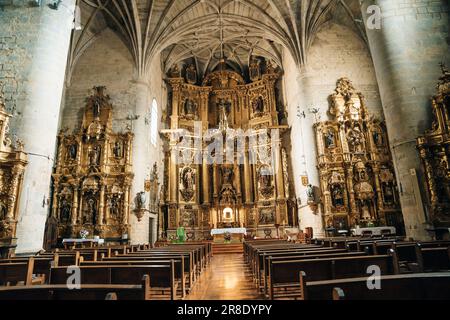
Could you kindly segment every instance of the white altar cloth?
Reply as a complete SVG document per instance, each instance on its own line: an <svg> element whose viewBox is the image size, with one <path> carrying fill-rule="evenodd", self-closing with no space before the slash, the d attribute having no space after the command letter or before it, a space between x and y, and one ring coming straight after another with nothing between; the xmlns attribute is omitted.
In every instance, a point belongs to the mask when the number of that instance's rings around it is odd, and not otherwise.
<svg viewBox="0 0 450 320"><path fill-rule="evenodd" d="M104 239L73 239L67 238L69 239L64 239L63 238L62 243L90 243L88 242L98 243L100 245L104 244Z"/></svg>
<svg viewBox="0 0 450 320"><path fill-rule="evenodd" d="M219 229L212 229L211 232L211 236L216 235L228 233L233 234L242 234L246 235L246 228L223 228Z"/></svg>

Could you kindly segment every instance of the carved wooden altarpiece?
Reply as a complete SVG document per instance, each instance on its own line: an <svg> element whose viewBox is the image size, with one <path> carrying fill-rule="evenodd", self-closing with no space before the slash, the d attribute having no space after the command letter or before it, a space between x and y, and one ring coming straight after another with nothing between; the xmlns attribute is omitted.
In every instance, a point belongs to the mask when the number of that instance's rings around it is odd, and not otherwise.
<svg viewBox="0 0 450 320"><path fill-rule="evenodd" d="M19 217L19 210L18 206L21 191L24 172L27 162L27 156L23 149L23 142L19 139L13 139L9 131L9 121L12 116L6 112L3 94L0 83L0 255L7 255L12 252L16 243L16 230Z"/></svg>
<svg viewBox="0 0 450 320"><path fill-rule="evenodd" d="M364 103L364 98L361 93L356 91L349 79L343 78L338 80L335 92L330 98L330 107L329 112L333 119L329 121L315 123L315 127L318 156L318 165L322 198L324 224L325 228L348 229L357 226L377 226L394 225L400 233L402 229L401 214L396 181L388 141L387 132L384 122L374 119L370 115Z"/></svg>
<svg viewBox="0 0 450 320"><path fill-rule="evenodd" d="M61 132L59 136L58 155L53 181L54 192L53 196L52 217L58 221L58 238L71 237L79 237L80 229L86 229L91 235L98 235L103 238L121 238L124 234L129 234L130 190L133 176L131 156L133 135L131 132L116 133L112 131L112 120L113 110L109 96L105 94L105 87L93 87L93 93L87 100L81 127L75 134L67 135Z"/></svg>
<svg viewBox="0 0 450 320"><path fill-rule="evenodd" d="M450 227L450 166L449 162L450 156L450 72L442 65L443 74L437 86L437 93L432 99L432 112L433 116L431 129L425 132L425 135L417 139L417 144L424 170L427 186L428 199L429 219L436 230L436 235L440 237L447 232Z"/></svg>

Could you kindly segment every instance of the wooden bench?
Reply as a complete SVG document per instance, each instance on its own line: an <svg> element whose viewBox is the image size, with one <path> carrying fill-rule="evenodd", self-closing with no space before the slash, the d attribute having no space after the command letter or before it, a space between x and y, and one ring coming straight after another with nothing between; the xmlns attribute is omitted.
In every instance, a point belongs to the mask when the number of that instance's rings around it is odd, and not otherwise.
<svg viewBox="0 0 450 320"><path fill-rule="evenodd" d="M0 286L6 286L15 285L23 283L25 285L33 285L33 280L34 260L31 256L26 262L14 262L0 263Z"/></svg>
<svg viewBox="0 0 450 320"><path fill-rule="evenodd" d="M173 263L175 270L175 280L179 283L180 293L181 298L185 297L187 289L186 288L186 283L188 279L188 275L185 271L184 259L182 257L178 257L177 256L178 260L174 258L170 260L150 259L142 259L130 257L130 260L119 259L117 260L99 261L95 261L81 262L79 266L118 266L122 265L137 266L146 265L144 266L159 265L166 265L171 266Z"/></svg>
<svg viewBox="0 0 450 320"><path fill-rule="evenodd" d="M66 285L44 285L26 286L4 287L0 287L0 300L8 301L9 300L82 300L110 300L114 299L119 300L151 300L150 285L150 277L144 276L140 285L83 285L78 289L74 289L70 290Z"/></svg>
<svg viewBox="0 0 450 320"><path fill-rule="evenodd" d="M88 266L79 266L81 285L92 284L119 284L134 285L139 284L143 276L147 275L150 277L152 285L152 292L162 292L162 298L166 297L165 293L168 289L170 299L175 301L176 297L177 287L175 280L175 268L173 263L171 266L165 265L128 265ZM50 275L50 284L67 284L68 279L72 274L68 271L68 267L52 267Z"/></svg>
<svg viewBox="0 0 450 320"><path fill-rule="evenodd" d="M307 276L304 272L300 276L300 292L302 292L301 299L312 300L406 300L450 300L450 272L443 273L425 273L398 275L385 275L380 277L381 288L370 290L367 285L367 277L321 281L309 281Z"/></svg>
<svg viewBox="0 0 450 320"><path fill-rule="evenodd" d="M367 267L374 265L379 267L382 275L388 275L398 273L394 266L392 256L388 255L380 255L378 256L364 256L337 258L321 259L323 258L298 260L278 261L271 261L269 256L269 274L268 278L269 288L269 298L272 300L277 298L294 297L299 297L299 291L300 272L302 271L306 273L311 281L328 280L346 278L359 277L367 275Z"/></svg>

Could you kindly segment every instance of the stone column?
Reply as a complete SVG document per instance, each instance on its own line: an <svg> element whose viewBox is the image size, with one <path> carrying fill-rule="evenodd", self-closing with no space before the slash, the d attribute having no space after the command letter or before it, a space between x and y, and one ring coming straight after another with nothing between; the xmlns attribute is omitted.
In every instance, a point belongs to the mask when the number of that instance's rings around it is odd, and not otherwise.
<svg viewBox="0 0 450 320"><path fill-rule="evenodd" d="M250 191L252 181L250 175L250 171L251 169L249 163L248 151L246 147L244 154L244 189L245 199L245 203L249 204L252 201L251 196L251 189Z"/></svg>
<svg viewBox="0 0 450 320"><path fill-rule="evenodd" d="M148 176L150 172L152 163L154 163L153 159L150 153L150 128L148 118L150 111L151 104L150 93L150 88L148 80L143 75L132 82L135 93L136 102L134 112L134 119L132 124L134 137L132 145L132 160L134 176L131 186L131 192L129 195L129 199L131 207L131 214L129 217L129 222L131 227L130 238L132 244L145 243L149 243L149 219L147 212L139 222L134 212L136 195L140 192L144 191L145 180ZM147 203L145 208L148 209L149 201L149 196L146 192Z"/></svg>
<svg viewBox="0 0 450 320"><path fill-rule="evenodd" d="M55 1L44 0L40 7L29 6L29 1L22 0L3 6L0 15L0 39L6 39L0 48L0 64L8 68L7 74L0 71L0 80L5 82L5 92L8 99L7 107L16 109L18 116L14 118L11 124L11 132L17 134L24 142L29 162L25 172L22 191L19 204L19 221L17 227L18 246L15 253L27 253L36 252L42 249L46 217L47 219L52 168L55 155L55 147L68 52L74 16L75 0L66 0L58 10L53 10L47 5Z"/></svg>
<svg viewBox="0 0 450 320"><path fill-rule="evenodd" d="M423 1L407 0L403 1L381 0L364 1L361 9L365 23L370 20L372 13L367 14L368 6L377 5L382 10L381 29L370 29L366 23L366 29L381 96L399 189L402 208L407 236L417 239L427 239L430 235L425 231L427 218L422 205L420 192L415 191L415 179L419 179L419 186L425 186L415 139L430 127L431 121L430 97L434 94L436 83L440 75L439 62L450 62L448 39L449 35L448 6L447 0Z"/></svg>
<svg viewBox="0 0 450 320"><path fill-rule="evenodd" d="M299 90L300 108L305 114L305 118L296 118L292 123L291 135L292 145L292 153L296 163L293 163L293 170L295 177L297 198L301 200L298 203L299 227L304 230L307 227L312 227L314 235L318 237L324 236L324 231L322 215L320 206L314 211L307 203L307 187L301 183L301 176L306 175L308 178L308 183L312 185L316 190L320 190L319 172L317 168L317 152L315 134L313 125L316 119L313 114L307 110L313 106L312 90L314 90L311 80L311 75L306 68L299 69L300 74L297 78ZM319 201L320 192L316 192L316 201Z"/></svg>

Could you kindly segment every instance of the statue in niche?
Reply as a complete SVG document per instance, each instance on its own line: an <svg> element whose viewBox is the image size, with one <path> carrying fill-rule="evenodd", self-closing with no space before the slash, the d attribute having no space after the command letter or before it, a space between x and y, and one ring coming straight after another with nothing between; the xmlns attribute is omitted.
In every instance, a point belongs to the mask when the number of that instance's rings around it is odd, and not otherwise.
<svg viewBox="0 0 450 320"><path fill-rule="evenodd" d="M194 186L194 175L193 170L189 167L183 171L183 173L182 180L184 189L187 190L192 190Z"/></svg>
<svg viewBox="0 0 450 320"><path fill-rule="evenodd" d="M194 212L190 210L185 210L181 220L181 225L184 227L194 227L195 225L195 214Z"/></svg>
<svg viewBox="0 0 450 320"><path fill-rule="evenodd" d="M66 223L69 222L71 210L71 205L69 201L65 198L64 197L61 201L60 214L60 218L62 223Z"/></svg>
<svg viewBox="0 0 450 320"><path fill-rule="evenodd" d="M229 103L224 100L225 99L220 99L217 105L219 112L219 127L223 129L225 129L229 128L228 116L229 110Z"/></svg>
<svg viewBox="0 0 450 320"><path fill-rule="evenodd" d="M174 64L170 70L170 77L175 78L179 78L180 76L180 71L177 64Z"/></svg>
<svg viewBox="0 0 450 320"><path fill-rule="evenodd" d="M373 134L373 140L376 146L382 146L383 144L383 140L382 136L379 131L374 131Z"/></svg>
<svg viewBox="0 0 450 320"><path fill-rule="evenodd" d="M85 214L83 218L83 223L85 224L89 224L96 225L97 219L97 202L95 198L91 197L90 196L87 200L87 207L85 211Z"/></svg>
<svg viewBox="0 0 450 320"><path fill-rule="evenodd" d="M95 166L99 165L100 153L101 147L97 145L93 147L92 147L90 151L89 152L89 163L91 166Z"/></svg>
<svg viewBox="0 0 450 320"><path fill-rule="evenodd" d="M250 78L252 81L256 81L260 79L261 75L260 66L260 61L255 59L250 63L249 70Z"/></svg>
<svg viewBox="0 0 450 320"><path fill-rule="evenodd" d="M230 184L232 183L233 175L233 169L229 167L223 167L222 170L223 184Z"/></svg>
<svg viewBox="0 0 450 320"><path fill-rule="evenodd" d="M333 206L337 208L338 207L343 207L344 205L344 194L343 187L340 185L333 185L331 188L332 202Z"/></svg>
<svg viewBox="0 0 450 320"><path fill-rule="evenodd" d="M264 111L264 101L262 97L260 95L255 101L253 104L253 113L259 114L257 113L263 113Z"/></svg>
<svg viewBox="0 0 450 320"><path fill-rule="evenodd" d="M110 214L113 218L117 218L119 215L119 211L120 195L116 194L115 194L110 197L108 205Z"/></svg>
<svg viewBox="0 0 450 320"><path fill-rule="evenodd" d="M220 197L220 203L228 205L236 203L235 202L235 196L234 191L229 187L227 187L223 190L222 191Z"/></svg>
<svg viewBox="0 0 450 320"><path fill-rule="evenodd" d="M186 99L184 106L184 113L187 115L192 116L196 115L197 111L197 106L190 98Z"/></svg>
<svg viewBox="0 0 450 320"><path fill-rule="evenodd" d="M192 64L190 64L186 69L186 81L191 84L195 84L197 81L197 74L195 66Z"/></svg>
<svg viewBox="0 0 450 320"><path fill-rule="evenodd" d="M113 153L116 158L121 158L122 156L122 143L118 141L116 141L113 148Z"/></svg>
<svg viewBox="0 0 450 320"><path fill-rule="evenodd" d="M272 74L276 72L276 68L272 62L271 60L268 60L266 64L266 73L268 74Z"/></svg>
<svg viewBox="0 0 450 320"><path fill-rule="evenodd" d="M70 160L75 160L77 156L77 144L74 143L72 144L68 147L68 152Z"/></svg>
<svg viewBox="0 0 450 320"><path fill-rule="evenodd" d="M347 137L348 142L351 150L352 152L356 152L361 151L363 142L364 140L363 135L361 132L360 128L356 126L348 132Z"/></svg>
<svg viewBox="0 0 450 320"><path fill-rule="evenodd" d="M327 148L331 148L335 147L335 135L333 130L329 129L325 135L325 147Z"/></svg>

